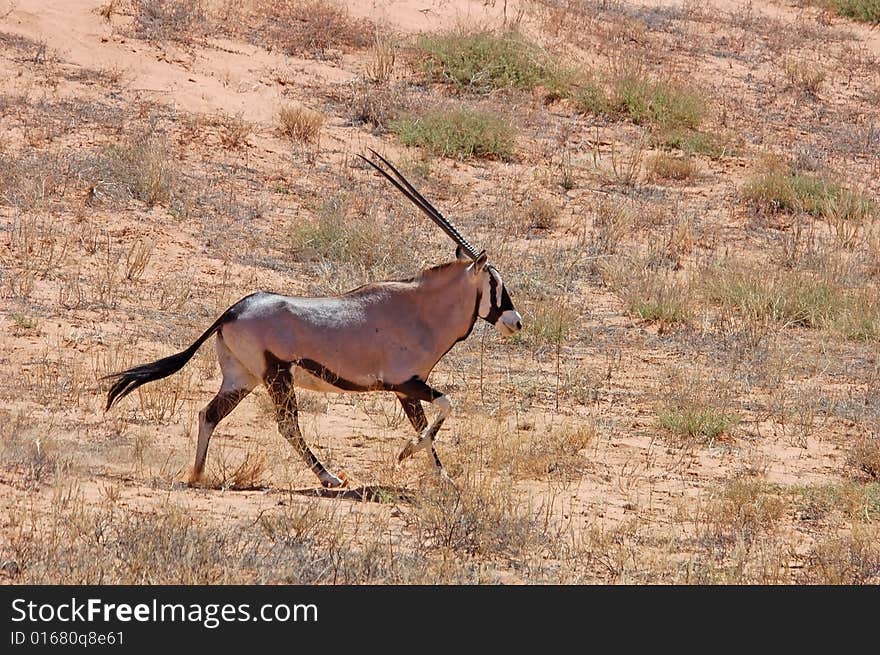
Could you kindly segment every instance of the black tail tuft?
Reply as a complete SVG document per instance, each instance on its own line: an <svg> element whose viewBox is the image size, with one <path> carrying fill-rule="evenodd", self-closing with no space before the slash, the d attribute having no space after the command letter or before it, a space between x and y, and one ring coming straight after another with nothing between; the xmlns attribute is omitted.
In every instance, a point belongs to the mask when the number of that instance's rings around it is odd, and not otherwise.
<svg viewBox="0 0 880 655"><path fill-rule="evenodd" d="M249 299L259 294L250 294L229 308L189 347L185 350L150 363L134 367L124 371L105 376L101 379L113 381L108 393L105 411L109 410L116 402L144 384L167 377L179 371L193 356L205 341L224 324L236 318Z"/></svg>
<svg viewBox="0 0 880 655"><path fill-rule="evenodd" d="M116 402L144 384L167 377L179 371L194 355L201 343L196 342L186 350L150 363L134 367L124 371L108 375L101 379L114 381L108 392L105 411L110 409Z"/></svg>

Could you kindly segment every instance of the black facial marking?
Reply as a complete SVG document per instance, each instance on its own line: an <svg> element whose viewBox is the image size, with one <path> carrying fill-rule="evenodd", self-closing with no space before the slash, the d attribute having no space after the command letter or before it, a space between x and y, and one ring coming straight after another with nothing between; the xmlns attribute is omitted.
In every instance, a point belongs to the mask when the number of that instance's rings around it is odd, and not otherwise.
<svg viewBox="0 0 880 655"><path fill-rule="evenodd" d="M498 289L497 291L498 281L496 277L490 273L489 278L491 296L490 297L490 306L489 313L483 319L493 325L499 320L501 315L504 310L498 306L497 297ZM502 294L502 303L507 290L502 286L501 292Z"/></svg>

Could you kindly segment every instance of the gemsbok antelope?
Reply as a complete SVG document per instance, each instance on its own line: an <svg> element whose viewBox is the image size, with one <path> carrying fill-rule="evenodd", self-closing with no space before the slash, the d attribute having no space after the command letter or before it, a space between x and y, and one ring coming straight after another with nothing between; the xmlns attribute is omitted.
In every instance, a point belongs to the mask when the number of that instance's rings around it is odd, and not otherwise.
<svg viewBox="0 0 880 655"><path fill-rule="evenodd" d="M216 351L222 373L220 392L200 411L197 450L189 482L196 483L203 473L209 442L215 427L262 381L273 402L279 431L326 487L340 487L347 481L328 471L306 444L299 427L295 387L324 392L355 392L386 391L395 393L417 433L399 454L398 462L430 447L436 472L446 478L433 441L451 408L449 398L426 382L437 362L458 342L469 336L478 317L494 325L505 337L519 331L523 325L497 270L487 262L486 251L478 251L387 160L370 150L392 173L368 159L361 157L409 199L457 243L456 260L427 269L412 278L368 284L336 297L291 297L262 291L248 295L231 306L184 351L105 377L113 382L108 392L106 409L141 385L170 376L182 368L210 336L216 334ZM429 427L421 401L435 405L439 413Z"/></svg>

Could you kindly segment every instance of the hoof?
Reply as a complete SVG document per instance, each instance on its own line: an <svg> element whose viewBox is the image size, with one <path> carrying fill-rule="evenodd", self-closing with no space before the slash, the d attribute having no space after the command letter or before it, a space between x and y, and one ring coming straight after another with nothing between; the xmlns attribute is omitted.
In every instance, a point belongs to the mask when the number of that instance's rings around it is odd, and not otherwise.
<svg viewBox="0 0 880 655"><path fill-rule="evenodd" d="M446 472L446 471L442 469L437 472L437 479L441 486L444 486L451 489L453 491L460 497L461 496L461 492L457 484L453 480Z"/></svg>
<svg viewBox="0 0 880 655"><path fill-rule="evenodd" d="M202 472L196 472L195 470L191 470L189 474L185 483L186 487L199 487L202 480Z"/></svg>

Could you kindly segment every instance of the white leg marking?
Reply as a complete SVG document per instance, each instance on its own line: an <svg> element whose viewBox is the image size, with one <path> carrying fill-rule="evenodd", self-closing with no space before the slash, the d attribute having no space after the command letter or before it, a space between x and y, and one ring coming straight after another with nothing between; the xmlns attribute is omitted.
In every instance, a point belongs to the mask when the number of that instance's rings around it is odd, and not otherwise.
<svg viewBox="0 0 880 655"><path fill-rule="evenodd" d="M331 488L342 487L346 482L341 478L333 474L328 471L324 470L319 476L321 482L323 486Z"/></svg>

